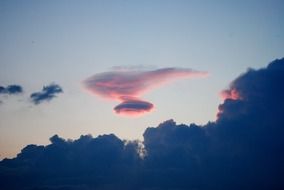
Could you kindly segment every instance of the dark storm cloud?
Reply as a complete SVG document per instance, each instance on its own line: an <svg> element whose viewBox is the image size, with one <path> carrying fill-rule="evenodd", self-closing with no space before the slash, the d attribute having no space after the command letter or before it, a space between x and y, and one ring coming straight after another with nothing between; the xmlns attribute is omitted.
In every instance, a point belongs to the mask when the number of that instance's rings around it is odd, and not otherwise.
<svg viewBox="0 0 284 190"><path fill-rule="evenodd" d="M19 85L9 85L6 87L0 86L0 94L8 94L10 95L19 94L23 92L23 88Z"/></svg>
<svg viewBox="0 0 284 190"><path fill-rule="evenodd" d="M55 84L51 84L47 86L44 86L42 90L43 91L32 93L30 96L31 99L34 104L39 104L46 101L49 101L56 97L56 94L63 93L63 90L59 85Z"/></svg>
<svg viewBox="0 0 284 190"><path fill-rule="evenodd" d="M255 70L251 69L234 80L226 91L227 97L219 107L218 119L203 126L193 124L187 125L182 124L178 125L172 120L165 121L155 128L151 127L147 128L144 133L143 149L138 141L129 142L123 141L114 135L104 135L94 138L90 135L82 136L78 139L73 141L63 139L56 135L50 138L51 144L46 146L28 145L13 159L4 159L0 164L0 186L4 189L81 189L133 189L144 190L148 189L155 190L171 189L181 190L196 189L201 190L216 189L221 190L284 189L284 122L283 118L284 102L284 59L272 61L266 68Z"/></svg>

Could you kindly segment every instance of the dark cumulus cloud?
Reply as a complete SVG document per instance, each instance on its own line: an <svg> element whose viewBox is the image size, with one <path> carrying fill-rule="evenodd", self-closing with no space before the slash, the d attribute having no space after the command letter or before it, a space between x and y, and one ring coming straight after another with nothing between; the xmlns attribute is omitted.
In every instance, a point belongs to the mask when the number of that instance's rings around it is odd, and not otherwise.
<svg viewBox="0 0 284 190"><path fill-rule="evenodd" d="M143 142L135 141L124 141L113 135L102 135L95 138L89 135L82 136L76 140L65 140L56 135L50 138L51 143L45 146L33 145L27 145L14 159L5 159L0 162L0 188L5 189L43 189L48 190L71 189L81 189L110 190L114 189L163 190L206 190L210 189L223 190L280 189L284 189L284 122L283 118L284 100L284 58L271 62L267 67L258 70L250 69L235 79L227 90L222 93L226 95L223 103L219 107L218 119L205 125L201 126L194 124L187 125L183 124L177 124L172 120L165 121L157 127L150 127L145 130Z"/></svg>
<svg viewBox="0 0 284 190"><path fill-rule="evenodd" d="M57 94L62 93L63 93L63 90L59 85L55 84L49 84L51 85L44 86L42 90L40 92L36 92L31 94L30 97L33 103L36 104L36 105L46 101L49 101L56 97Z"/></svg>
<svg viewBox="0 0 284 190"><path fill-rule="evenodd" d="M122 68L118 68L113 71L95 74L94 76L90 77L83 82L84 87L94 94L99 96L105 98L121 102L122 103L114 108L115 113L127 115L129 116L142 115L143 113L150 112L154 106L152 103L141 100L141 96L150 91L158 87L169 83L176 80L184 78L191 78L202 77L207 76L207 72L197 71L191 69L185 68L173 68L164 68L153 70L145 70Z"/></svg>
<svg viewBox="0 0 284 190"><path fill-rule="evenodd" d="M23 93L23 89L22 86L18 85L9 85L5 87L4 86L0 86L0 94L6 94L11 95Z"/></svg>

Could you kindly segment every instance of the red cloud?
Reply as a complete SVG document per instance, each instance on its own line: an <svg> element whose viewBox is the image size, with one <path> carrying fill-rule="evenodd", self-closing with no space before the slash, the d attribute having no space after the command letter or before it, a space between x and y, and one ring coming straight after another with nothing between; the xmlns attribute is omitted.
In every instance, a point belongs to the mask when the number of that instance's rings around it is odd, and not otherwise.
<svg viewBox="0 0 284 190"><path fill-rule="evenodd" d="M236 100L241 99L239 92L234 88L232 88L228 90L223 90L220 94L220 95L223 100L228 99Z"/></svg>
<svg viewBox="0 0 284 190"><path fill-rule="evenodd" d="M241 100L242 98L240 94L237 89L232 86L231 85L230 89L227 89L220 92L220 96L224 101L227 100ZM218 109L217 116L216 114L216 119L220 118L220 117L224 111L224 108L221 106L219 106Z"/></svg>
<svg viewBox="0 0 284 190"><path fill-rule="evenodd" d="M91 92L101 97L119 101L123 102L114 108L115 112L119 114L122 113L127 115L139 114L151 111L154 105L138 98L148 91L160 86L176 80L181 78L185 78L202 77L208 74L205 72L195 71L191 69L173 68L163 68L159 69L150 71L128 70L122 70L106 72L97 74L87 79L83 82L84 86Z"/></svg>

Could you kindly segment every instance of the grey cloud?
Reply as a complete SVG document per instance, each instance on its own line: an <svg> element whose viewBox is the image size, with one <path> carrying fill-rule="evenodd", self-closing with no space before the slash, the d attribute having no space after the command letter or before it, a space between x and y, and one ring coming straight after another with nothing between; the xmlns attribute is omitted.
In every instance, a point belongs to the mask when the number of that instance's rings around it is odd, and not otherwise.
<svg viewBox="0 0 284 190"><path fill-rule="evenodd" d="M63 93L63 90L59 85L55 84L49 84L51 85L44 86L42 90L43 91L32 93L30 96L31 99L34 104L36 104L36 105L46 101L49 101L56 97L57 94L62 93Z"/></svg>

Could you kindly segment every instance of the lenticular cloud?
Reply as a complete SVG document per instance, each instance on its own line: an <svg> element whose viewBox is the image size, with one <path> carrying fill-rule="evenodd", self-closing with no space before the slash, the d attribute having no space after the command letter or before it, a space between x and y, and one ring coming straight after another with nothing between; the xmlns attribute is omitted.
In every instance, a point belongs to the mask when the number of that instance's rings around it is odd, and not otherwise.
<svg viewBox="0 0 284 190"><path fill-rule="evenodd" d="M114 110L117 114L132 115L136 116L137 115L141 115L145 113L145 112L149 112L153 109L154 105L152 103L145 101L144 101L137 99L133 99L131 98L124 101L115 107Z"/></svg>
<svg viewBox="0 0 284 190"><path fill-rule="evenodd" d="M99 73L94 75L83 81L84 86L91 92L101 97L122 102L114 108L115 113L119 114L130 115L140 115L144 113L149 112L154 108L154 105L151 103L141 99L140 97L149 91L155 88L173 81L183 78L187 78L202 77L207 75L207 73L186 68L163 68L159 69L147 71L135 70L118 70L107 72Z"/></svg>

